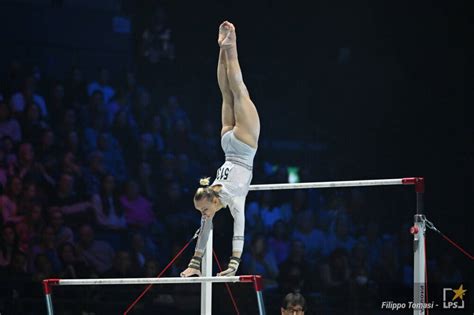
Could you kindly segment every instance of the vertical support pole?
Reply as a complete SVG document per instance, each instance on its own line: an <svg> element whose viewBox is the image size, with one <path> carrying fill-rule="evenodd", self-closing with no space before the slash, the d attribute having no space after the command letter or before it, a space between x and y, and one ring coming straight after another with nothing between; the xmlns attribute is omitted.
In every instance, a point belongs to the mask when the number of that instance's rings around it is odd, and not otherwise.
<svg viewBox="0 0 474 315"><path fill-rule="evenodd" d="M47 314L50 315L54 315L54 311L52 302L52 298L51 293L52 295L52 288L49 279L45 279L44 281L43 279L43 288L45 296L45 300L47 309Z"/></svg>
<svg viewBox="0 0 474 315"><path fill-rule="evenodd" d="M201 284L201 315L212 315L212 282L205 282ZM205 250L202 262L202 276L207 277L212 277L212 264L213 242L213 229L211 229L209 233L209 237L206 246L206 250Z"/></svg>
<svg viewBox="0 0 474 315"><path fill-rule="evenodd" d="M263 293L262 295L263 286L262 277L258 275L257 276L253 276L253 279L254 287L256 291L257 298L259 311L259 315L264 315L266 314L265 307L263 299Z"/></svg>
<svg viewBox="0 0 474 315"><path fill-rule="evenodd" d="M414 236L414 293L414 297L413 302L416 303L426 303L426 271L425 242L425 234L426 228L424 212L424 202L423 198L424 188L424 182L423 178L416 178L415 185L417 206L416 204L416 214L414 218L414 225L412 228L411 232ZM413 313L415 315L425 315L425 310L424 306L419 308L414 308ZM417 304L422 305L424 304Z"/></svg>
<svg viewBox="0 0 474 315"><path fill-rule="evenodd" d="M415 217L415 224L413 229L414 239L414 303L425 303L426 290L425 286L426 280L426 273L425 266L426 268L425 253L425 235L426 227L424 219L425 219L424 215L418 214ZM414 309L414 315L425 315L425 310L423 307L418 309Z"/></svg>

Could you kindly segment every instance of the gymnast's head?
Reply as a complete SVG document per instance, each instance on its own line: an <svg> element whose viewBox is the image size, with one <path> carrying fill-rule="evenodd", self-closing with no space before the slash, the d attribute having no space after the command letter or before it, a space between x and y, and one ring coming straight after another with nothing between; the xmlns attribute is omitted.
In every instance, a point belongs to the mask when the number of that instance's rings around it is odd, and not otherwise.
<svg viewBox="0 0 474 315"><path fill-rule="evenodd" d="M288 293L284 298L282 302L281 309L281 314L284 315L303 315L305 314L306 302L304 297L299 293Z"/></svg>
<svg viewBox="0 0 474 315"><path fill-rule="evenodd" d="M208 218L212 218L217 211L223 207L220 201L219 197L219 193L222 188L222 185L217 185L209 186L210 178L201 178L200 183L201 187L198 188L194 196L194 202L195 208Z"/></svg>

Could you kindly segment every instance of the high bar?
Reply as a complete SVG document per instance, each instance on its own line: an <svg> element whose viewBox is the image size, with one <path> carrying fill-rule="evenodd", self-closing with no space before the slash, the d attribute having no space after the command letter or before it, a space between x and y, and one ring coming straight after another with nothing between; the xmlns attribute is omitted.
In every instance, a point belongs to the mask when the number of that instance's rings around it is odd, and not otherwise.
<svg viewBox="0 0 474 315"><path fill-rule="evenodd" d="M251 185L249 190L253 191L268 190L281 190L300 189L323 188L351 187L372 186L404 185L423 185L423 177L408 177L410 178L386 179L360 180L340 181L315 182L297 183L269 184L265 184Z"/></svg>

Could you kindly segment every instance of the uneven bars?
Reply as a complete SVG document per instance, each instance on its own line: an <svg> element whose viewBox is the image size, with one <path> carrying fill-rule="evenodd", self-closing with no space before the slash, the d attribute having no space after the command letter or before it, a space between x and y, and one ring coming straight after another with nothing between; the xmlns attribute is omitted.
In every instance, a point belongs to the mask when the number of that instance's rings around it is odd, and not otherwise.
<svg viewBox="0 0 474 315"><path fill-rule="evenodd" d="M242 276L224 277L191 277L185 278L179 277L157 278L128 278L88 279L47 279L43 280L43 289L44 291L48 315L54 315L54 312L52 298L52 286L59 285L67 286L72 285L121 285L128 284L132 285L143 284L173 284L206 283L210 282L217 283L235 282L246 283L253 283L257 298L260 315L266 315L262 292L263 288L263 281L261 275L240 275Z"/></svg>
<svg viewBox="0 0 474 315"><path fill-rule="evenodd" d="M410 178L386 179L362 180L338 181L317 182L297 183L269 184L263 184L251 185L249 190L253 191L268 190L279 190L300 189L323 188L350 187L373 186L401 185L423 185L423 178L419 177L408 177Z"/></svg>

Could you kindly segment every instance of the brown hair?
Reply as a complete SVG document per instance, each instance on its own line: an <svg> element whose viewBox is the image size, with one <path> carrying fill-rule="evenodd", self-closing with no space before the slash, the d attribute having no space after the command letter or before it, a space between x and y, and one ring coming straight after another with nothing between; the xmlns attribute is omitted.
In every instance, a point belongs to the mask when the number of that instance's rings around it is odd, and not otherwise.
<svg viewBox="0 0 474 315"><path fill-rule="evenodd" d="M209 186L210 181L210 177L206 177L208 178L201 178L200 181L200 186L197 190L194 196L194 200L197 201L201 200L205 198L207 200L211 200L215 197L219 197L218 191L219 193L221 186L219 185L213 186Z"/></svg>

